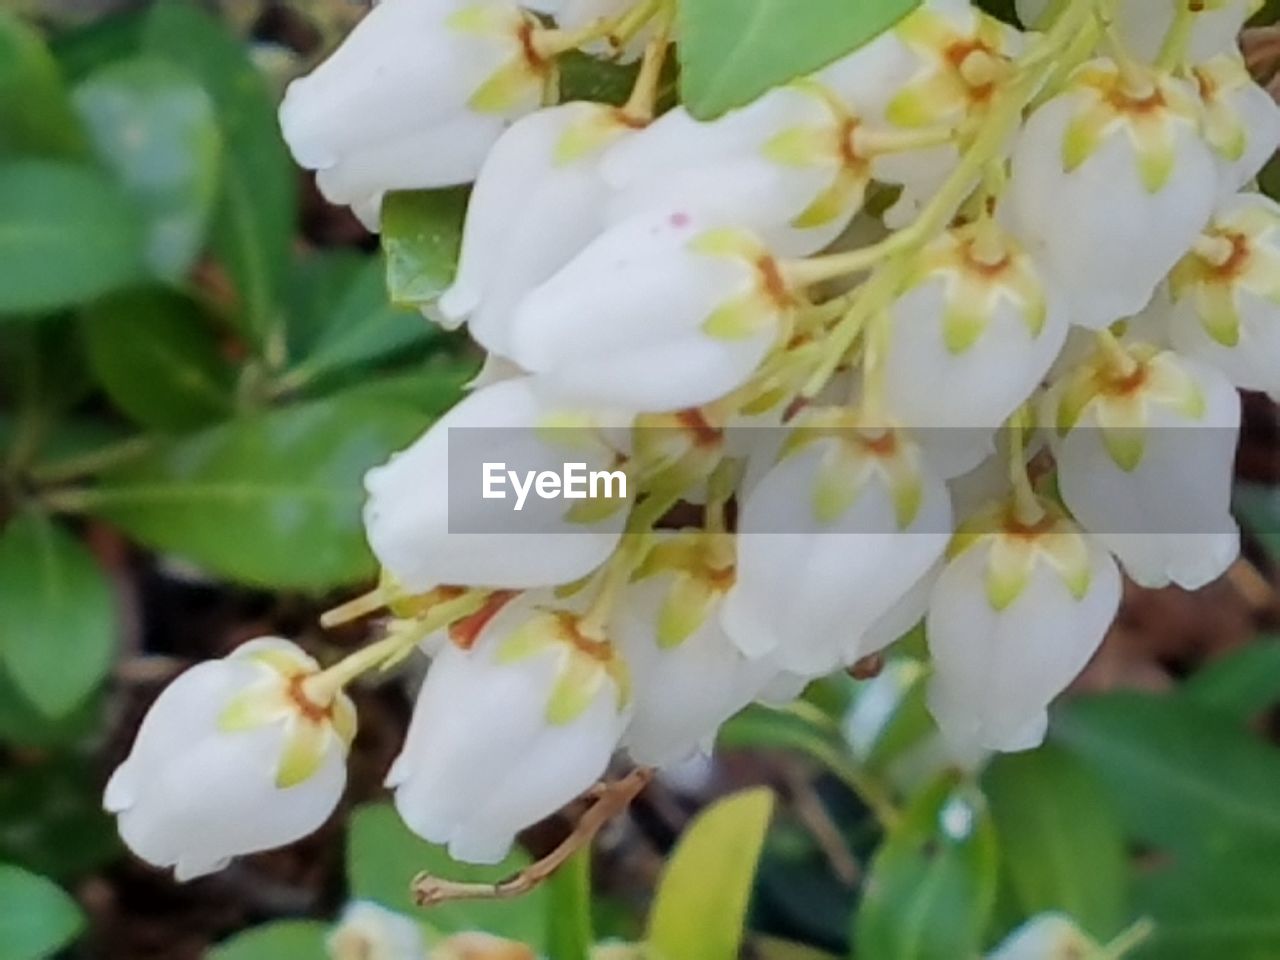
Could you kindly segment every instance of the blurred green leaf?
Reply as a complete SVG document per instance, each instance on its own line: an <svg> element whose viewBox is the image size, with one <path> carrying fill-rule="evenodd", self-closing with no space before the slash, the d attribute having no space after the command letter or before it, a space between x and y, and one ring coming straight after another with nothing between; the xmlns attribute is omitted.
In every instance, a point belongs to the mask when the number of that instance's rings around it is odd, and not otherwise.
<svg viewBox="0 0 1280 960"><path fill-rule="evenodd" d="M142 214L147 227L146 258L151 271L162 280L177 281L183 278L201 251L217 192L220 155L220 135L209 95L188 73L163 60L137 58L109 65L92 75L75 90L74 101L100 159L116 176Z"/></svg>
<svg viewBox="0 0 1280 960"><path fill-rule="evenodd" d="M917 6L920 0L879 0L873 3L850 4L847 0L751 0L681 0L678 25L682 100L696 118L709 119L749 102L768 90L815 70L860 47L882 33Z"/></svg>
<svg viewBox="0 0 1280 960"><path fill-rule="evenodd" d="M103 388L116 406L137 423L163 431L178 431L202 426L228 416L233 410L233 371L219 354L218 346L198 305L184 296L155 288L121 293L99 301L86 312L82 326L90 363Z"/></svg>
<svg viewBox="0 0 1280 960"><path fill-rule="evenodd" d="M1038 750L998 756L986 770L983 784L1000 842L1000 861L1024 918L1041 912L1061 911L1072 916L1095 936L1106 938L1118 933L1128 918L1128 857L1122 829L1109 796L1085 764L1061 749L1048 744Z"/></svg>
<svg viewBox="0 0 1280 960"><path fill-rule="evenodd" d="M385 270L379 258L369 257L337 299L328 304L327 320L316 335L309 352L285 377L286 383L297 386L319 380L334 371L377 361L413 345L425 343L441 335L440 328L426 320L418 311L392 305L388 299Z"/></svg>
<svg viewBox="0 0 1280 960"><path fill-rule="evenodd" d="M28 511L14 518L0 534L0 631L0 655L15 683L39 710L47 716L62 717L76 707L104 680L115 651L117 623L111 588L93 556L74 536L42 514Z"/></svg>
<svg viewBox="0 0 1280 960"><path fill-rule="evenodd" d="M78 936L84 925L84 918L78 906L63 890L48 880L14 866L0 864L0 960L39 960L49 957Z"/></svg>
<svg viewBox="0 0 1280 960"><path fill-rule="evenodd" d="M996 835L984 800L977 788L948 774L916 797L873 860L854 924L854 956L879 960L952 960L977 956L994 905L997 877Z"/></svg>
<svg viewBox="0 0 1280 960"><path fill-rule="evenodd" d="M740 954L748 907L759 857L773 811L773 794L766 788L755 788L725 798L703 812L689 825L666 865L658 885L648 923L647 944L658 960L736 960Z"/></svg>
<svg viewBox="0 0 1280 960"><path fill-rule="evenodd" d="M1066 704L1055 719L1054 734L1075 753L1086 760L1109 790L1129 834L1146 843L1190 857L1210 857L1248 845L1280 851L1280 749L1260 742L1229 716L1181 697L1144 695L1127 692L1074 700Z"/></svg>
<svg viewBox="0 0 1280 960"><path fill-rule="evenodd" d="M375 567L364 541L360 515L363 473L409 442L426 427L426 417L404 404L376 398L336 396L214 426L194 435L175 438L103 475L101 485L77 496L74 505L109 520L154 549L179 554L214 574L242 583L277 588L319 590L371 577Z"/></svg>
<svg viewBox="0 0 1280 960"><path fill-rule="evenodd" d="M47 312L86 301L129 283L142 273L142 229L135 210L121 190L99 171L58 161L31 161L0 164L0 314Z"/></svg>
<svg viewBox="0 0 1280 960"><path fill-rule="evenodd" d="M349 827L347 853L347 876L353 898L371 900L393 910L418 918L441 936L469 930L481 930L530 944L541 951L546 945L547 888L539 888L512 902L461 901L433 907L425 912L414 904L409 890L414 876L424 871L454 880L479 882L500 880L529 864L528 858L517 850L501 864L491 867L478 867L453 861L442 847L425 842L407 829L390 803L364 805L353 814Z"/></svg>
<svg viewBox="0 0 1280 960"><path fill-rule="evenodd" d="M462 229L467 203L467 190L457 189L392 192L383 202L381 240L386 259L386 286L392 303L408 307L418 307L435 301L453 282L461 244Z"/></svg>
<svg viewBox="0 0 1280 960"><path fill-rule="evenodd" d="M0 860L12 862L64 882L72 882L120 857L121 846L114 819L101 808L102 788L99 769L76 752L37 761L10 762L0 774ZM44 721L27 708L28 726L20 732L22 744L39 740L49 746L49 728L69 729L69 721ZM84 734L102 722L101 703L75 720ZM5 697L0 708L7 722L14 708L9 698L13 691L6 685L0 685ZM5 739L11 741L6 724Z"/></svg>
<svg viewBox="0 0 1280 960"><path fill-rule="evenodd" d="M328 955L325 944L328 927L320 922L288 920L271 923L248 930L225 941L208 953L208 960L324 960Z"/></svg>
<svg viewBox="0 0 1280 960"><path fill-rule="evenodd" d="M1180 694L1232 717L1242 724L1280 701L1280 638L1264 637L1210 663L1191 676L1181 687Z"/></svg>
<svg viewBox="0 0 1280 960"><path fill-rule="evenodd" d="M60 69L39 34L14 14L0 10L0 155L24 153L54 156L77 157L83 154L85 145L84 136L71 105Z"/></svg>
<svg viewBox="0 0 1280 960"><path fill-rule="evenodd" d="M1280 562L1280 488L1273 485L1249 482L1238 482L1232 494L1232 508L1245 531L1257 539L1273 562Z"/></svg>
<svg viewBox="0 0 1280 960"><path fill-rule="evenodd" d="M224 146L221 194L213 225L212 246L234 280L243 310L243 329L260 345L281 333L281 297L290 268L292 239L296 213L295 171L277 126L275 105L266 82L249 57L247 49L222 22L183 0L167 0L158 4L148 18L144 38L146 51L167 59L196 77L214 101Z"/></svg>
<svg viewBox="0 0 1280 960"><path fill-rule="evenodd" d="M631 93L638 70L637 64L623 64L603 60L580 51L573 51L558 58L560 98L563 102L584 101L602 102L619 106L624 105Z"/></svg>
<svg viewBox="0 0 1280 960"><path fill-rule="evenodd" d="M594 938L592 927L591 849L589 847L575 854L555 872L547 882L548 898L547 923L547 952L559 960L589 960Z"/></svg>
<svg viewBox="0 0 1280 960"><path fill-rule="evenodd" d="M94 18L84 24L60 30L50 39L51 47L69 82L75 83L112 61L122 60L135 54L141 46L143 29L146 17L145 9L121 11Z"/></svg>
<svg viewBox="0 0 1280 960"><path fill-rule="evenodd" d="M333 307L356 281L370 260L379 257L355 249L338 247L307 251L295 261L285 291L287 313L287 356L294 365L312 351L319 340L328 331L333 315Z"/></svg>
<svg viewBox="0 0 1280 960"><path fill-rule="evenodd" d="M463 394L465 385L476 376L478 364L470 359L439 356L417 365L411 365L403 372L380 374L374 377L360 376L353 379L356 385L348 387L341 395L349 400L366 399L384 403L402 404L424 416L433 418L444 413L457 403Z"/></svg>
<svg viewBox="0 0 1280 960"><path fill-rule="evenodd" d="M834 956L807 946L770 938L758 938L753 941L754 955L761 960L837 960Z"/></svg>

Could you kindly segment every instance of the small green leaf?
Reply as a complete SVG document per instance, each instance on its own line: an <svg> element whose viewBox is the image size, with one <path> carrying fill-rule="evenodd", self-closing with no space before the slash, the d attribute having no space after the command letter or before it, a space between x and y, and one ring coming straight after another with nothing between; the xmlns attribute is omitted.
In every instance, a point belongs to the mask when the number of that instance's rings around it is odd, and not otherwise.
<svg viewBox="0 0 1280 960"><path fill-rule="evenodd" d="M669 860L659 882L649 919L647 944L657 960L736 960L740 955L748 906L759 858L773 810L773 794L765 788L747 790L720 801L700 814L689 826Z"/></svg>
<svg viewBox="0 0 1280 960"><path fill-rule="evenodd" d="M1039 750L999 756L985 772L984 785L999 838L1001 865L1024 916L1055 911L1069 914L1093 935L1105 939L1117 934L1128 919L1128 859L1123 832L1109 796L1087 767L1062 749L1047 745Z"/></svg>
<svg viewBox="0 0 1280 960"><path fill-rule="evenodd" d="M47 312L87 301L137 279L142 273L142 229L135 211L123 192L100 171L63 162L32 160L0 164L0 314Z"/></svg>
<svg viewBox="0 0 1280 960"><path fill-rule="evenodd" d="M101 485L77 495L75 505L111 521L153 549L176 553L217 575L250 585L316 590L359 581L372 575L375 568L364 541L360 512L364 497L361 482L364 472L410 442L427 426L427 418L406 404L374 396L352 397L340 395L222 424L193 435L173 439L103 475Z"/></svg>
<svg viewBox="0 0 1280 960"><path fill-rule="evenodd" d="M0 584L0 656L18 687L41 712L51 717L62 717L78 706L104 679L114 654L117 628L115 606L108 583L91 553L77 540L43 514L28 512L13 519L0 535Z"/></svg>
<svg viewBox="0 0 1280 960"><path fill-rule="evenodd" d="M994 906L997 874L996 838L984 800L976 787L947 774L916 798L904 817L892 830L873 860L854 924L854 955L879 960L953 960L977 956Z"/></svg>
<svg viewBox="0 0 1280 960"><path fill-rule="evenodd" d="M539 888L517 900L504 902L458 902L440 905L425 912L414 904L409 890L415 876L423 871L455 880L481 882L499 880L527 866L530 860L521 852L513 853L505 862L493 867L478 867L454 862L441 847L425 842L409 831L390 804L369 804L358 809L350 820L347 851L347 876L353 898L375 901L386 908L417 917L439 936L476 929L527 943L541 951L546 945L547 888Z"/></svg>
<svg viewBox="0 0 1280 960"><path fill-rule="evenodd" d="M0 865L0 960L41 960L51 956L78 936L84 925L84 917L76 903L60 888L48 880L11 865Z"/></svg>
<svg viewBox="0 0 1280 960"><path fill-rule="evenodd" d="M1190 677L1181 688L1180 693L1205 706L1230 716L1243 724L1280 701L1280 638L1272 636L1259 639L1240 649L1211 662Z"/></svg>
<svg viewBox="0 0 1280 960"><path fill-rule="evenodd" d="M235 284L243 312L242 327L260 345L281 333L281 297L290 267L296 208L295 170L278 128L275 103L265 79L250 58L246 47L220 20L182 0L170 0L155 5L144 30L145 51L174 63L199 80L215 105L224 148L221 193L213 221L211 239L214 252L222 260Z"/></svg>
<svg viewBox="0 0 1280 960"><path fill-rule="evenodd" d="M632 90L638 70L635 64L623 64L602 60L579 51L573 51L558 58L560 96L563 102L590 101L612 104L618 106L625 104Z"/></svg>
<svg viewBox="0 0 1280 960"><path fill-rule="evenodd" d="M856 4L844 0L680 0L679 13L682 100L696 118L710 119L751 101L769 89L816 70L867 43L892 26L918 5L919 0L880 0Z"/></svg>
<svg viewBox="0 0 1280 960"><path fill-rule="evenodd" d="M278 921L248 930L225 941L208 953L208 960L323 960L329 955L326 947L327 925L313 921Z"/></svg>
<svg viewBox="0 0 1280 960"><path fill-rule="evenodd" d="M83 155L85 147L83 132L72 109L67 90L59 68L40 35L11 12L0 11L0 156L8 154L30 154L76 158Z"/></svg>
<svg viewBox="0 0 1280 960"><path fill-rule="evenodd" d="M145 7L95 17L84 24L63 27L50 38L51 51L71 83L76 83L110 62L122 60L135 54L140 47L146 15Z"/></svg>
<svg viewBox="0 0 1280 960"><path fill-rule="evenodd" d="M462 189L396 192L389 194L383 202L381 243L386 256L387 288L391 301L397 305L417 307L434 302L452 283L456 271L468 194Z"/></svg>
<svg viewBox="0 0 1280 960"><path fill-rule="evenodd" d="M197 304L181 295L160 290L138 290L106 298L87 310L82 327L90 362L100 382L116 406L139 424L164 431L184 430L206 425L232 413L233 369L221 358L208 321Z"/></svg>
<svg viewBox="0 0 1280 960"><path fill-rule="evenodd" d="M201 250L217 193L220 156L220 135L210 97L188 73L162 60L137 58L113 64L95 73L75 90L74 101L101 162L113 172L142 214L147 228L146 257L151 271L162 280L177 281L184 277Z"/></svg>

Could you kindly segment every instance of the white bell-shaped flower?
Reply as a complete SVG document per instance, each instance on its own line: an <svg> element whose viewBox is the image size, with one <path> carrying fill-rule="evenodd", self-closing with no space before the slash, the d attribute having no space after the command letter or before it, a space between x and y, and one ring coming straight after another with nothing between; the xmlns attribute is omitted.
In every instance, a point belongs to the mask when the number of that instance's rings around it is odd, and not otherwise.
<svg viewBox="0 0 1280 960"><path fill-rule="evenodd" d="M562 400L637 412L668 412L704 405L743 385L785 331L794 297L776 261L750 233L730 229L707 230L694 216L680 211L641 216L612 227L547 282L531 292L516 310L511 327L512 358L535 375L539 389Z"/></svg>
<svg viewBox="0 0 1280 960"><path fill-rule="evenodd" d="M934 666L927 702L955 758L968 764L984 751L1016 751L1036 747L1045 737L1048 704L1078 675L1098 648L1119 607L1121 583L1117 567L1103 546L1064 517L1051 503L1041 503L1042 518L1034 522L1022 521L1011 503L1001 503L963 523L950 549L950 559L935 583L926 620L926 635Z"/></svg>
<svg viewBox="0 0 1280 960"><path fill-rule="evenodd" d="M988 956L986 960L1079 960L1083 958L1108 956L1101 945L1088 936L1066 914L1046 913L1032 918L1014 931Z"/></svg>
<svg viewBox="0 0 1280 960"><path fill-rule="evenodd" d="M1256 9L1254 0L1126 0L1115 5L1115 28L1118 38L1135 57L1144 61L1155 61L1160 53L1179 7L1189 6L1192 18L1186 44L1185 62L1199 63L1222 53L1235 50L1239 35L1246 21ZM1020 21L1030 28L1040 29L1042 19L1051 8L1060 8L1050 0L1014 0Z"/></svg>
<svg viewBox="0 0 1280 960"><path fill-rule="evenodd" d="M1131 578L1142 586L1159 587L1172 583L1195 590L1221 575L1239 554L1239 531L1230 511L1233 464L1240 421L1239 395L1223 375L1207 365L1152 346L1116 346L1095 357L1049 391L1045 421L1053 425L1050 438L1058 468L1058 486L1064 502L1081 524L1113 552Z"/></svg>
<svg viewBox="0 0 1280 960"><path fill-rule="evenodd" d="M1073 74L1065 91L1032 112L1014 147L1008 198L1014 229L1043 263L1048 281L1069 297L1073 323L1097 329L1142 310L1157 284L1188 248L1210 216L1219 175L1213 152L1199 135L1200 103L1183 82L1155 71L1135 77L1105 59L1085 64Z"/></svg>
<svg viewBox="0 0 1280 960"><path fill-rule="evenodd" d="M512 125L499 139L483 165L470 197L456 279L439 301L439 309L452 326L469 319L471 336L489 350L507 355L511 312L529 290L543 283L579 253L604 227L604 207L609 193L598 172L603 148L632 132L633 126L621 110L603 104L575 102L535 112Z"/></svg>
<svg viewBox="0 0 1280 960"><path fill-rule="evenodd" d="M349 904L344 910L338 924L325 940L329 960L423 960L427 955L427 948L420 925L407 916L387 909L372 901L357 901Z"/></svg>
<svg viewBox="0 0 1280 960"><path fill-rule="evenodd" d="M1222 371L1237 387L1280 395L1280 205L1260 194L1242 194L1221 204L1206 232L1172 272L1169 287L1173 304L1168 316L1172 343L1179 352L1207 363Z"/></svg>
<svg viewBox="0 0 1280 960"><path fill-rule="evenodd" d="M529 377L501 381L471 393L408 448L365 475L368 499L364 511L365 534L378 561L402 588L416 593L444 584L518 589L572 582L592 571L614 551L625 522L630 491L600 417L552 403L533 390ZM563 478L554 488L542 477L549 473Z"/></svg>
<svg viewBox="0 0 1280 960"><path fill-rule="evenodd" d="M942 561L937 561L883 614L873 623L854 645L846 650L843 656L844 665L851 667L861 659L881 652L915 628L925 616L933 585L942 569Z"/></svg>
<svg viewBox="0 0 1280 960"><path fill-rule="evenodd" d="M661 535L620 600L612 620L613 637L631 670L636 707L622 744L639 765L663 766L684 760L711 741L721 723L752 701L779 671L767 658L748 660L721 628L718 613L722 598L734 580L734 546L730 535L688 531Z"/></svg>
<svg viewBox="0 0 1280 960"><path fill-rule="evenodd" d="M1252 181L1280 144L1280 107L1270 93L1253 81L1241 55L1233 50L1193 67L1190 72L1204 106L1204 137L1216 153L1221 171L1220 197L1228 197Z"/></svg>
<svg viewBox="0 0 1280 960"><path fill-rule="evenodd" d="M221 870L234 857L289 844L319 828L335 809L346 782L345 758L356 727L355 709L345 695L307 686L319 670L316 662L288 640L263 638L242 645L225 659L201 663L182 674L162 692L144 719L131 753L112 775L105 791L104 808L117 816L120 836L135 854L157 867L172 868L180 881Z"/></svg>
<svg viewBox="0 0 1280 960"><path fill-rule="evenodd" d="M1041 381L1065 341L1069 323L1061 299L1047 288L1032 258L1018 241L990 219L945 231L923 251L909 287L891 308L883 360L886 407L900 424L926 431L975 431L975 440L986 438L1011 415Z"/></svg>
<svg viewBox="0 0 1280 960"><path fill-rule="evenodd" d="M917 446L898 430L860 427L855 418L843 410L820 410L805 415L781 459L744 501L739 518L738 576L722 607L722 624L743 652L752 657L773 655L780 668L817 676L847 659L871 627L897 603L943 553L951 528L951 507L944 483L930 472Z"/></svg>
<svg viewBox="0 0 1280 960"><path fill-rule="evenodd" d="M507 855L517 834L586 791L603 773L630 716L630 686L626 666L610 642L582 634L581 620L547 593L524 595L512 600L496 597L491 606L454 628L452 643L446 645L433 662L418 698L403 751L388 773L387 785L395 789L395 805L407 825L426 840L446 845L455 859L478 863L497 863Z"/></svg>
<svg viewBox="0 0 1280 960"><path fill-rule="evenodd" d="M534 38L536 20L508 0L385 0L375 5L335 52L314 71L290 84L280 109L280 120L286 141L301 166L317 171L317 184L330 202L352 205L371 229L376 229L382 194L390 190L439 187L471 181L507 122L539 107L554 64L539 55Z"/></svg>

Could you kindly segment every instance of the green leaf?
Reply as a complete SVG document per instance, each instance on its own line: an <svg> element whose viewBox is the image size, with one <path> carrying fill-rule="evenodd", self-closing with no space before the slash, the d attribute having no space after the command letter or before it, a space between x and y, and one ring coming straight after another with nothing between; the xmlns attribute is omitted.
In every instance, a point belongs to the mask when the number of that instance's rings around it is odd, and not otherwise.
<svg viewBox="0 0 1280 960"><path fill-rule="evenodd" d="M137 58L113 64L95 73L75 90L74 101L100 159L116 176L142 214L147 228L146 259L151 271L162 280L177 281L183 278L201 251L217 192L220 155L220 135L209 95L188 73L162 60Z"/></svg>
<svg viewBox="0 0 1280 960"><path fill-rule="evenodd" d="M659 960L736 960L740 954L748 906L757 865L773 810L773 794L765 788L756 788L725 798L703 812L691 823L667 863L658 886L648 923L647 944Z"/></svg>
<svg viewBox="0 0 1280 960"><path fill-rule="evenodd" d="M325 943L328 931L326 925L313 921L278 921L246 931L224 942L208 953L208 960L324 960L328 955Z"/></svg>
<svg viewBox="0 0 1280 960"><path fill-rule="evenodd" d="M0 960L41 960L50 956L76 938L84 927L84 918L78 906L63 890L48 880L14 866L0 864Z"/></svg>
<svg viewBox="0 0 1280 960"><path fill-rule="evenodd" d="M375 901L385 907L418 918L439 936L477 929L526 943L542 951L546 942L545 918L549 900L544 886L516 900L503 902L463 901L435 906L426 911L414 904L409 890L414 877L423 871L455 880L481 882L499 880L529 865L528 857L517 851L501 864L493 867L478 867L454 862L442 847L425 842L407 829L390 803L364 805L353 814L348 830L347 873L352 898Z"/></svg>
<svg viewBox="0 0 1280 960"><path fill-rule="evenodd" d="M86 312L82 326L90 364L104 389L116 406L139 424L164 431L180 431L202 426L227 416L233 411L233 371L222 358L206 317L195 302L175 293L152 289L117 294L98 302Z"/></svg>
<svg viewBox="0 0 1280 960"><path fill-rule="evenodd" d="M215 104L224 150L221 193L212 228L212 247L234 280L243 311L242 328L260 345L281 333L280 300L290 267L292 238L296 212L295 171L277 125L275 105L265 79L250 60L247 49L218 19L181 0L167 0L157 5L145 24L144 43L146 50L188 71L200 81Z"/></svg>
<svg viewBox="0 0 1280 960"><path fill-rule="evenodd" d="M94 18L82 25L61 29L50 39L52 52L70 82L75 83L112 61L121 60L136 54L141 44L146 13L144 9L122 11Z"/></svg>
<svg viewBox="0 0 1280 960"><path fill-rule="evenodd" d="M678 22L682 101L697 119L711 119L730 109L750 102L767 90L818 69L874 39L917 6L920 0L869 0L857 3L839 0L680 0Z"/></svg>
<svg viewBox="0 0 1280 960"><path fill-rule="evenodd" d="M559 960L589 960L594 938L592 927L591 850L587 848L575 854L553 874L547 884L548 894L547 935L548 953Z"/></svg>
<svg viewBox="0 0 1280 960"><path fill-rule="evenodd" d="M638 70L636 64L622 64L602 60L579 51L572 51L557 58L560 94L562 102L586 100L612 104L618 106L625 104L632 90Z"/></svg>
<svg viewBox="0 0 1280 960"><path fill-rule="evenodd" d="M1280 562L1280 487L1252 482L1239 482L1232 494L1233 510L1245 531L1255 537L1273 562Z"/></svg>
<svg viewBox="0 0 1280 960"><path fill-rule="evenodd" d="M328 305L327 321L317 333L308 354L285 376L285 381L295 387L316 381L335 371L371 363L413 346L425 343L441 335L440 328L426 320L417 310L393 306L388 299L385 270L379 258L369 257L339 298Z"/></svg>
<svg viewBox="0 0 1280 960"><path fill-rule="evenodd" d="M977 956L994 906L997 874L996 836L983 797L976 787L947 774L918 796L873 859L854 925L854 955L881 960L951 960Z"/></svg>
<svg viewBox="0 0 1280 960"><path fill-rule="evenodd" d="M76 158L83 154L85 145L83 133L73 111L59 67L38 33L11 13L0 11L0 155L22 153Z"/></svg>
<svg viewBox="0 0 1280 960"><path fill-rule="evenodd" d="M1121 825L1106 790L1080 760L1051 744L1034 751L999 756L985 771L984 786L999 839L1002 868L1024 917L1043 912L1061 911L1073 917L1094 936L1106 939L1119 932L1128 918L1128 858Z"/></svg>
<svg viewBox="0 0 1280 960"><path fill-rule="evenodd" d="M115 606L110 588L95 559L79 541L43 514L28 512L15 517L0 535L0 584L0 656L16 684L41 712L52 717L62 717L79 705L102 682L110 666L115 648L117 627Z"/></svg>
<svg viewBox="0 0 1280 960"><path fill-rule="evenodd" d="M1185 698L1151 696L1125 692L1074 700L1058 713L1054 734L1074 752L1086 760L1109 790L1128 833L1142 842L1190 857L1213 857L1248 845L1280 851L1280 749L1265 744L1244 730L1233 718Z"/></svg>
<svg viewBox="0 0 1280 960"><path fill-rule="evenodd" d="M1180 689L1180 694L1232 717L1242 724L1280 701L1280 638L1265 637L1210 663L1191 676Z"/></svg>
<svg viewBox="0 0 1280 960"><path fill-rule="evenodd" d="M103 475L100 486L74 496L71 505L105 518L154 549L176 553L217 575L242 583L276 588L318 590L359 581L372 575L375 567L366 546L360 517L363 473L408 443L427 426L425 417L405 404L377 398L336 396L222 424L193 435L173 439Z"/></svg>
<svg viewBox="0 0 1280 960"><path fill-rule="evenodd" d="M0 164L0 314L47 312L87 301L136 279L142 273L142 231L137 215L123 192L99 171L62 162L33 160Z"/></svg>
<svg viewBox="0 0 1280 960"><path fill-rule="evenodd" d="M114 818L103 810L101 773L79 753L68 753L36 762L10 763L0 774L0 861L12 862L64 882L74 882L118 859L122 849ZM27 727L20 731L20 743L31 744L41 740L44 748L53 744L47 733L51 727L67 727L66 721L51 723L27 707ZM100 702L95 709L77 720L81 736L103 729ZM0 684L0 714L4 714L5 736L9 740L8 720L13 709L11 684Z"/></svg>
<svg viewBox="0 0 1280 960"><path fill-rule="evenodd" d="M434 302L452 283L456 269L468 196L467 190L457 189L392 192L383 202L381 240L386 259L387 278L386 285L391 301L402 306L417 307Z"/></svg>

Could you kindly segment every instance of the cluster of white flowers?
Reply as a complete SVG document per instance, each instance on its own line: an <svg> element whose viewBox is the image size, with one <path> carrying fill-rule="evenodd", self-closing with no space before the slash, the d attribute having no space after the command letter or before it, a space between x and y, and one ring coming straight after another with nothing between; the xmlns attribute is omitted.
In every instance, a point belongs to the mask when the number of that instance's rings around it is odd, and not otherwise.
<svg viewBox="0 0 1280 960"><path fill-rule="evenodd" d="M1122 570L1141 585L1197 588L1226 570L1239 547L1227 504L1243 388L1280 392L1280 205L1243 189L1280 142L1280 110L1251 80L1234 45L1249 0L1122 0L1065 0L1043 25L1027 0L1022 33L961 0L930 0L865 47L717 119L702 122L680 105L653 120L653 95L671 27L665 0L540 2L535 13L509 0L381 0L332 58L290 88L280 113L287 141L333 202L349 204L373 228L387 191L474 183L455 283L433 308L491 353L490 376L411 447L368 475L367 537L386 574L378 597L394 615L389 639L328 671L276 640L190 671L162 696L106 797L133 849L188 876L313 828L336 804L353 718L341 684L420 640L434 655L403 751L387 779L406 824L466 861L500 861L519 832L590 788L619 749L642 766L675 763L710 743L722 721L752 701L793 698L807 681L873 656L924 618L932 665L929 705L957 759L1032 747L1044 739L1048 706L1090 660L1119 608ZM543 501L494 532L473 531L451 508L450 433L461 429L498 458L552 466L571 459L626 472L633 486L626 503ZM635 93L626 106L555 101L557 54L602 43L643 55ZM672 506L699 505L698 527L672 526Z"/></svg>

